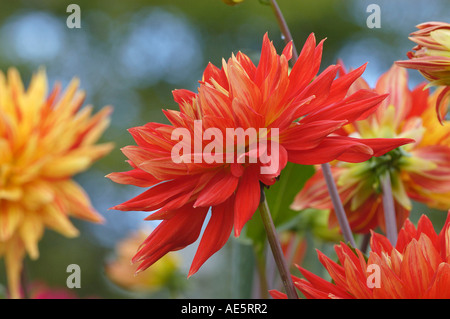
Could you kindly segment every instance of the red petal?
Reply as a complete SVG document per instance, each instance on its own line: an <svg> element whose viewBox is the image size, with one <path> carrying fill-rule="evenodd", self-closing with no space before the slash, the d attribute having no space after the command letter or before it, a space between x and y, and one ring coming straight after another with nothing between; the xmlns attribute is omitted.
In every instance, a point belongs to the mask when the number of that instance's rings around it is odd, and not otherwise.
<svg viewBox="0 0 450 319"><path fill-rule="evenodd" d="M203 206L208 206L206 207L217 205L222 203L230 197L235 191L239 181L239 178L228 172L224 170L220 170L208 183L199 194L195 203L194 202L194 207Z"/></svg>
<svg viewBox="0 0 450 319"><path fill-rule="evenodd" d="M439 120L442 125L446 114L447 112L447 104L448 100L447 97L450 97L450 86L446 86L445 88L439 95L436 102L436 110L438 117Z"/></svg>
<svg viewBox="0 0 450 319"><path fill-rule="evenodd" d="M359 139L360 142L370 147L374 152L373 156L377 157L383 155L388 152L400 146L411 143L415 143L415 140L406 138L375 138L371 139Z"/></svg>
<svg viewBox="0 0 450 319"><path fill-rule="evenodd" d="M199 236L203 223L209 208L200 208L194 209L188 205L179 210L172 218L162 221L143 243L137 253L132 260L134 262L142 262L139 266L137 271L141 271L146 269L163 256L170 251L179 250L193 243Z"/></svg>
<svg viewBox="0 0 450 319"><path fill-rule="evenodd" d="M313 148L317 146L324 138L344 125L347 121L320 120L304 124L300 122L288 129L283 133L282 141L282 145L288 150L305 150Z"/></svg>
<svg viewBox="0 0 450 319"><path fill-rule="evenodd" d="M254 165L247 168L241 178L236 192L236 196L234 210L234 232L236 237L239 236L242 229L246 223L253 215L257 209L260 201L260 183L258 177L258 166Z"/></svg>
<svg viewBox="0 0 450 319"><path fill-rule="evenodd" d="M211 216L204 232L189 272L188 277L196 273L206 260L223 247L227 241L231 233L233 227L234 215L233 209L234 201L234 197L230 197L227 201L220 205L212 207Z"/></svg>
<svg viewBox="0 0 450 319"><path fill-rule="evenodd" d="M324 138L322 142L315 148L304 151L288 151L288 160L291 162L304 165L311 165L327 163L333 160L342 158L350 162L359 162L364 161L372 157L373 153L372 149L368 146L362 143L358 142L358 139L351 139L346 137L334 136Z"/></svg>
<svg viewBox="0 0 450 319"><path fill-rule="evenodd" d="M159 209L168 203L172 200L176 200L181 196L192 191L197 184L197 179L190 178L182 178L175 180L160 183L139 195L123 203L112 207L112 209L127 211L133 210L148 211Z"/></svg>
<svg viewBox="0 0 450 319"><path fill-rule="evenodd" d="M134 185L140 187L150 187L162 181L155 178L151 175L145 172L140 169L134 169L129 171L123 172L116 172L108 174L106 177L117 183L122 184Z"/></svg>

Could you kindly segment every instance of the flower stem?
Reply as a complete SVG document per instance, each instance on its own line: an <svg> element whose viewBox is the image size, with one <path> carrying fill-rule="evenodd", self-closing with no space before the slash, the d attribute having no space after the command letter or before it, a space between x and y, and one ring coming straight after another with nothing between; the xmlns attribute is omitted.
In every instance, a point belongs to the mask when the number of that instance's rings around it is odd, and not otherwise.
<svg viewBox="0 0 450 319"><path fill-rule="evenodd" d="M277 266L279 272L288 297L290 299L298 299L298 296L296 292L295 287L293 283L289 268L285 259L278 236L273 222L266 198L262 189L261 194L262 198L259 207L259 209L262 219L267 235L269 244Z"/></svg>
<svg viewBox="0 0 450 319"><path fill-rule="evenodd" d="M322 170L327 186L329 194L333 204L334 210L344 237L345 241L350 243L354 247L356 247L356 244L344 209L335 183L332 174L330 165L327 163L321 165Z"/></svg>
<svg viewBox="0 0 450 319"><path fill-rule="evenodd" d="M326 163L321 165L325 178L328 190L333 203L334 208L335 212L346 242L350 242L350 243L354 248L356 244L346 215L333 178L332 176L330 167L328 163ZM286 43L292 42L293 45L292 50L292 63L295 64L298 58L298 54L294 44L292 36L289 30L289 28L279 7L276 0L271 0L271 6L273 10L277 20L278 24L283 35Z"/></svg>
<svg viewBox="0 0 450 319"><path fill-rule="evenodd" d="M397 230L396 215L392 191L391 181L389 171L382 177L381 184L383 196L383 203L385 222L386 236L393 246L395 246L397 241Z"/></svg>
<svg viewBox="0 0 450 319"><path fill-rule="evenodd" d="M288 26L280 9L278 5L276 0L270 0L271 6L276 18L281 31L284 37L285 42L288 43L292 41L292 60L294 64L296 62L298 58L298 54L294 44L293 39Z"/></svg>

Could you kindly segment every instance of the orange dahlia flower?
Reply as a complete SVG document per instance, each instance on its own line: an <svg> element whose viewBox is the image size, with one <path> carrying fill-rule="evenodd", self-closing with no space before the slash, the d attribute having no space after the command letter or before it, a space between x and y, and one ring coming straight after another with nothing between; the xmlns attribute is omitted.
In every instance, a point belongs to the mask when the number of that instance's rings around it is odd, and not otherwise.
<svg viewBox="0 0 450 319"><path fill-rule="evenodd" d="M385 96L363 89L345 98L348 88L363 72L364 66L337 79L338 66L330 66L317 76L320 65L323 41L316 46L315 36L311 33L298 59L289 73L288 61L291 57L292 43L288 44L279 56L266 34L264 38L259 64L255 66L248 56L240 52L223 63L221 69L209 63L205 71L197 93L184 90L174 90L174 97L181 111L164 111L171 124L150 123L130 130L138 146L126 146L121 150L128 157L132 170L108 175L114 182L151 188L134 198L112 208L127 211L155 211L147 220L163 220L141 246L132 261L141 262L137 271L147 268L168 252L180 249L194 242L198 237L211 206L211 215L188 274L193 275L208 258L225 244L233 228L235 236L239 236L242 229L255 212L260 202L261 185L272 185L288 161L303 164L319 164L335 159L357 162L366 160L375 155L380 155L412 140L409 139L359 139L331 134L344 125L360 119L374 111Z"/></svg>
<svg viewBox="0 0 450 319"><path fill-rule="evenodd" d="M353 249L343 243L334 246L339 262L333 261L318 250L318 258L329 274L334 283L329 282L301 267L298 267L304 278L293 277L294 284L307 298L316 299L331 299L336 298L355 299L450 299L450 211L444 226L439 234L436 233L430 220L424 214L420 219L416 228L408 218L399 233L397 244L394 248L386 237L380 234L372 232L370 244L371 249L368 259L359 249ZM275 298L285 298L285 295L277 291L271 291L271 295Z"/></svg>
<svg viewBox="0 0 450 319"><path fill-rule="evenodd" d="M450 95L450 24L442 22L427 22L416 26L419 30L412 33L410 39L417 44L413 49L414 50L407 53L409 60L395 62L399 65L407 68L416 69L430 82L429 86L442 86L443 89L437 99L436 103L436 107L438 118L442 121L446 114L448 101L447 99Z"/></svg>
<svg viewBox="0 0 450 319"><path fill-rule="evenodd" d="M58 84L47 97L47 80L44 70L39 71L32 79L28 89L24 88L17 70L11 68L6 76L0 72L0 255L5 258L6 267L11 297L19 297L20 275L25 252L33 259L39 258L38 243L46 227L54 230L68 237L78 236L78 231L72 224L69 217L75 217L94 222L99 222L103 219L92 207L88 197L83 190L71 177L76 174L85 170L96 160L108 153L113 148L111 144L94 145L108 124L111 107L106 107L91 117L92 107L81 108L85 94L78 90L78 80L73 80L62 95Z"/></svg>
<svg viewBox="0 0 450 319"><path fill-rule="evenodd" d="M406 137L413 138L417 142L402 146L382 156L372 158L366 162L356 163L333 162L331 166L332 172L351 227L354 232L366 233L380 225L384 231L384 213L380 178L389 172L392 185L398 228L408 216L412 206L411 199L424 203L434 208L447 210L450 206L450 126L440 126L434 112L434 105L439 94L439 90L430 95L428 90L423 89L425 84L419 85L413 90L409 90L406 70L395 65L381 77L374 90L379 93L385 92L391 94L382 103L376 112L364 120L345 126L340 134L364 138L371 138L377 136L388 138ZM337 226L337 221L321 170L319 167L315 174L305 185L296 197L291 207L296 210L311 208L332 210L329 221L330 226ZM371 89L363 79L359 79L350 90Z"/></svg>

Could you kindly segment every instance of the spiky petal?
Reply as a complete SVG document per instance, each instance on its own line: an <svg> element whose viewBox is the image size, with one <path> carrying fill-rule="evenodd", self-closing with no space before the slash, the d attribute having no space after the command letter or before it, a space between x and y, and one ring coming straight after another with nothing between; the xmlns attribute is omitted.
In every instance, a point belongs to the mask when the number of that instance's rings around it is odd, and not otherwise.
<svg viewBox="0 0 450 319"><path fill-rule="evenodd" d="M111 107L105 107L96 114L91 116L92 106L81 108L85 96L84 92L78 90L79 81L74 79L63 93L59 84L48 95L46 73L43 69L33 76L28 89L24 88L17 69L10 69L6 76L0 72L0 254L5 260L11 297L18 297L22 260L26 253L34 260L39 256L38 243L46 228L52 229L68 237L78 236L78 231L71 223L70 216L93 222L100 222L104 219L96 212L84 190L71 177L89 168L92 163L106 154L111 150L112 144L95 144L108 125Z"/></svg>

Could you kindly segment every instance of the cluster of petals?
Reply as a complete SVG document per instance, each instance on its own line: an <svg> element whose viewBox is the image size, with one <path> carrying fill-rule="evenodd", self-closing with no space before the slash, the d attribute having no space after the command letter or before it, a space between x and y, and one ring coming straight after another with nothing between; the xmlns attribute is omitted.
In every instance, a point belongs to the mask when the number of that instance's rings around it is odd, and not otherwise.
<svg viewBox="0 0 450 319"><path fill-rule="evenodd" d="M381 76L373 90L379 93L384 92L389 94L376 111L366 119L343 127L340 133L344 135L368 138L377 136L388 138L413 138L415 142L403 146L378 158L374 158L362 163L346 163L337 161L331 162L331 169L352 230L358 233L366 233L380 226L384 231L384 210L382 200L381 177L389 173L391 182L398 227L402 225L412 208L412 200L420 202L437 209L447 210L450 206L450 127L445 120L441 126L435 115L434 106L441 91L441 88L430 94L429 89L424 89L425 84L420 84L411 91L408 87L407 70L393 64L390 70ZM322 170L318 167L314 176L309 180L296 197L291 207L296 210L311 208L331 210L329 226L337 226L337 220L323 175ZM349 90L370 89L368 84L361 78Z"/></svg>
<svg viewBox="0 0 450 319"><path fill-rule="evenodd" d="M206 67L197 93L182 89L173 91L174 98L179 106L179 111L169 109L164 112L170 124L150 123L129 130L137 145L126 146L122 150L132 169L125 172L112 173L107 176L115 182L149 188L136 197L112 208L116 210L153 212L145 219L150 220L162 220L140 247L132 261L140 263L138 271L146 269L168 252L181 249L195 242L199 237L205 220L208 220L188 275L194 274L206 260L223 246L234 229L235 236L239 236L244 226L256 211L260 202L261 186L270 186L275 182L288 161L300 164L323 164L335 159L351 162L360 162L385 153L412 140L407 138L391 139L376 138L362 139L336 134L343 126L366 117L375 111L380 102L387 97L370 90L358 90L351 94L347 94L350 87L363 73L365 65L337 78L340 66L332 65L319 73L323 42L317 44L313 33L308 38L294 66L290 69L288 64L292 54L292 43L287 44L280 56L266 34L264 38L260 58L257 67L246 54L240 52L223 62L220 68L210 64ZM266 128L268 141L266 147L242 153L247 161L226 163L195 161L196 149L189 143L191 152L183 155L186 161L173 162L172 150L180 141L172 139L174 131L180 128L187 130L193 138L201 136L210 128L220 131L225 137L227 128L257 129ZM280 152L270 158L277 161L278 170L269 174L261 173L261 168L268 165L260 157L268 154L275 144ZM240 145L236 144L231 149L249 149L250 140ZM226 154L230 149L215 147L215 154ZM207 139L202 138L202 151L211 142ZM196 125L200 120L201 126L200 131ZM272 137L276 128L276 140Z"/></svg>
<svg viewBox="0 0 450 319"><path fill-rule="evenodd" d="M437 99L436 104L436 109L438 117L440 121L444 120L447 109L448 99L450 96L450 24L442 22L428 22L417 25L418 30L412 33L410 39L417 44L412 50L407 53L409 60L395 62L399 65L404 67L418 70L429 82L429 86L441 86L443 89Z"/></svg>
<svg viewBox="0 0 450 319"><path fill-rule="evenodd" d="M431 222L425 214L418 221L417 228L408 218L399 233L398 240L394 248L386 237L378 233L372 232L370 244L371 249L368 258L358 249L354 249L343 243L334 247L339 262L334 261L318 250L318 257L321 263L326 269L333 282L328 281L301 267L298 267L303 277L292 276L295 285L308 299L423 299L450 299L450 211L446 221L439 234L437 234ZM271 291L271 295L275 298L287 298L283 293L276 291Z"/></svg>
<svg viewBox="0 0 450 319"><path fill-rule="evenodd" d="M78 90L79 81L74 79L63 93L58 83L48 95L46 72L42 69L33 77L27 90L25 89L17 69L10 69L6 76L0 72L0 257L4 257L11 296L15 298L19 296L20 277L23 259L26 253L34 260L39 256L38 243L46 227L69 237L78 236L78 231L70 220L70 216L93 222L100 222L104 219L92 206L89 198L82 188L72 179L73 175L85 171L97 160L108 153L112 148L112 143L96 144L109 123L110 107L105 107L94 115L92 106L81 108L85 95L83 91Z"/></svg>

